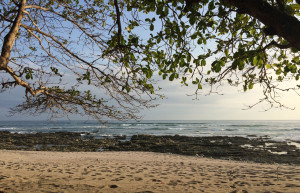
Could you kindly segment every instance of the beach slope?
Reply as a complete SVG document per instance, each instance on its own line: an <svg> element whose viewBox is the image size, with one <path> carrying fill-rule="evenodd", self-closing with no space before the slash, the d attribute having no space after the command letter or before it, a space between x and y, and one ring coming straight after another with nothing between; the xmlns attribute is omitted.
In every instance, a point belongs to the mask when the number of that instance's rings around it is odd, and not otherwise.
<svg viewBox="0 0 300 193"><path fill-rule="evenodd" d="M115 192L121 192L146 193L156 192L224 192L281 192L288 193L299 192L300 188L300 166L272 165L211 159L193 156L187 156L168 154L145 152L55 152L0 150L0 192Z"/></svg>

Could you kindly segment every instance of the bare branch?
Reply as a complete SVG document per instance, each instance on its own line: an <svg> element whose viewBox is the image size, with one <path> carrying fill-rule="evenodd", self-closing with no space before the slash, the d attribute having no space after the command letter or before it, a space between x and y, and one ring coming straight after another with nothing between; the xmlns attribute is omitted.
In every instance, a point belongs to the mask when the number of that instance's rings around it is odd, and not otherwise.
<svg viewBox="0 0 300 193"><path fill-rule="evenodd" d="M116 11L117 18L116 20L118 28L118 36L117 39L119 47L120 45L120 39L122 35L122 30L120 16L121 14L119 8L118 1L116 0L114 0L114 3Z"/></svg>

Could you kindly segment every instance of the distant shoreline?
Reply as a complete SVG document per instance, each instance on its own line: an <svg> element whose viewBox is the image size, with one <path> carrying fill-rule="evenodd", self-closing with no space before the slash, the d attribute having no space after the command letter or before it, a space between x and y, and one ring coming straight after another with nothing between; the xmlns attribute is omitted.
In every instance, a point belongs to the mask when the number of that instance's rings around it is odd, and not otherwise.
<svg viewBox="0 0 300 193"><path fill-rule="evenodd" d="M143 135L134 135L130 140L126 140L126 136L116 136L112 138L100 139L96 139L87 133L67 132L24 134L13 133L3 130L0 134L0 149L9 150L44 151L77 152L121 151L141 151L167 153L213 158L227 160L248 161L262 163L274 163L300 165L300 148L297 147L300 142L280 142L271 140L267 138L256 138L234 137L221 136L207 137L191 137L175 135L173 136L167 135L163 136Z"/></svg>

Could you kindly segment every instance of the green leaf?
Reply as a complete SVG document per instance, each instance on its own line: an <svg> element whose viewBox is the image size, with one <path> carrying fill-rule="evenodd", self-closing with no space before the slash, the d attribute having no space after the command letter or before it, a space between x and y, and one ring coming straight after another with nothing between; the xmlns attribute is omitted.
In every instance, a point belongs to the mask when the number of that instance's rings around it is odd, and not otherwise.
<svg viewBox="0 0 300 193"><path fill-rule="evenodd" d="M154 26L151 22L150 29L150 31L153 31L154 30Z"/></svg>
<svg viewBox="0 0 300 193"><path fill-rule="evenodd" d="M229 51L227 48L225 51L225 54L228 58Z"/></svg>
<svg viewBox="0 0 300 193"><path fill-rule="evenodd" d="M160 3L157 8L156 13L156 14L161 15L163 10L163 6L164 8L163 4Z"/></svg>
<svg viewBox="0 0 300 193"><path fill-rule="evenodd" d="M198 45L202 44L202 38L199 38L197 42L197 44L200 44Z"/></svg>
<svg viewBox="0 0 300 193"><path fill-rule="evenodd" d="M138 42L138 37L135 37L131 39L131 41L133 44L137 44Z"/></svg>
<svg viewBox="0 0 300 193"><path fill-rule="evenodd" d="M196 20L195 16L191 15L190 19L189 20L190 24L193 25L195 24Z"/></svg>
<svg viewBox="0 0 300 193"><path fill-rule="evenodd" d="M269 64L266 64L266 68L269 69L271 68L271 64L267 63Z"/></svg>
<svg viewBox="0 0 300 193"><path fill-rule="evenodd" d="M194 33L191 37L192 40L196 39L198 35L198 33Z"/></svg>
<svg viewBox="0 0 300 193"><path fill-rule="evenodd" d="M127 92L128 93L129 93L131 89L129 88L131 87L127 86L125 88Z"/></svg>
<svg viewBox="0 0 300 193"><path fill-rule="evenodd" d="M297 48L293 47L292 46L291 50L293 53L297 53L299 50ZM299 4L299 6L300 6L300 5Z"/></svg>
<svg viewBox="0 0 300 193"><path fill-rule="evenodd" d="M202 89L202 86L199 82L198 87L198 89Z"/></svg>
<svg viewBox="0 0 300 193"><path fill-rule="evenodd" d="M282 71L279 67L276 71L276 75L280 75Z"/></svg>
<svg viewBox="0 0 300 193"><path fill-rule="evenodd" d="M219 72L221 71L222 67L223 65L224 67L225 62L223 61L214 61L212 64L212 69L213 71L218 73Z"/></svg>
<svg viewBox="0 0 300 193"><path fill-rule="evenodd" d="M175 77L175 73L172 73L169 78L169 81L173 81Z"/></svg>
<svg viewBox="0 0 300 193"><path fill-rule="evenodd" d="M239 64L238 60L234 60L231 67L232 67L233 70L236 70L238 66L238 62Z"/></svg>
<svg viewBox="0 0 300 193"><path fill-rule="evenodd" d="M292 65L291 64L290 69L292 73L296 73L297 69L297 66L296 65Z"/></svg>
<svg viewBox="0 0 300 193"><path fill-rule="evenodd" d="M291 5L290 5L292 9L297 10L299 11L300 9L300 4L293 4Z"/></svg>
<svg viewBox="0 0 300 193"><path fill-rule="evenodd" d="M167 74L163 74L162 78L163 78L164 81L168 75Z"/></svg>
<svg viewBox="0 0 300 193"><path fill-rule="evenodd" d="M29 49L31 49L32 51L36 51L38 50L34 47L31 47L30 45Z"/></svg>
<svg viewBox="0 0 300 193"><path fill-rule="evenodd" d="M189 53L187 56L187 62L190 62L191 60L191 55Z"/></svg>
<svg viewBox="0 0 300 193"><path fill-rule="evenodd" d="M28 75L27 73L25 77L28 81L28 79L32 79L32 75L28 73Z"/></svg>
<svg viewBox="0 0 300 193"><path fill-rule="evenodd" d="M255 56L252 63L253 63L254 66L257 66L258 62L258 58L259 57Z"/></svg>
<svg viewBox="0 0 300 193"><path fill-rule="evenodd" d="M239 70L243 70L245 65L244 61L240 60L238 62L238 68Z"/></svg>
<svg viewBox="0 0 300 193"><path fill-rule="evenodd" d="M248 87L249 89L253 89L254 84L252 83L250 83Z"/></svg>

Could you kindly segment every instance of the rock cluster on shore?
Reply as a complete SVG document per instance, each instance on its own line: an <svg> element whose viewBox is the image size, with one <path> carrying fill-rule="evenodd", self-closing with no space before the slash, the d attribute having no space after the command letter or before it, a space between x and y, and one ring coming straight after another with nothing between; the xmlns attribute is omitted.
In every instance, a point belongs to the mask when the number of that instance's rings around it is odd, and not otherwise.
<svg viewBox="0 0 300 193"><path fill-rule="evenodd" d="M272 141L266 138L253 138L220 136L210 137L190 137L177 135L173 136L133 135L130 140L124 140L124 137L118 137L102 139L96 139L86 133L59 132L55 133L17 134L19 133L0 132L0 149L17 150L52 151L87 151L91 152L100 151L146 151L187 155L208 157L222 159L228 159L244 161L251 161L263 163L279 163L300 165L300 149L293 145L289 145L285 142Z"/></svg>

